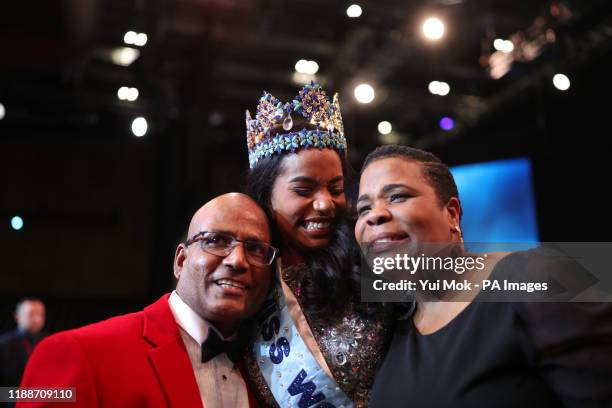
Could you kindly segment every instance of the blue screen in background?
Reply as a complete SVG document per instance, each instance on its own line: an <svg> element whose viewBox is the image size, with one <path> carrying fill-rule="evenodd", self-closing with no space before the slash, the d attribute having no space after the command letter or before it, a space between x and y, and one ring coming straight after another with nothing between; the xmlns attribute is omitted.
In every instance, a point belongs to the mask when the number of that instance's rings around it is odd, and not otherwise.
<svg viewBox="0 0 612 408"><path fill-rule="evenodd" d="M451 171L456 181L463 210L462 229L465 242L515 242L530 243L538 241L537 223L532 183L531 165L529 160L525 158L514 159L464 165L452 167Z"/></svg>

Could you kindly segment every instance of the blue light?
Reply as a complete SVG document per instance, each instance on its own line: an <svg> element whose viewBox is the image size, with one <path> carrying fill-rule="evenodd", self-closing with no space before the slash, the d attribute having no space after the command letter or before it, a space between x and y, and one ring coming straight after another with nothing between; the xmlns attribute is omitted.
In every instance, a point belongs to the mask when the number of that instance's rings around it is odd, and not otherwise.
<svg viewBox="0 0 612 408"><path fill-rule="evenodd" d="M23 219L19 216L13 216L11 220L11 225L14 230L19 230L23 228L24 223Z"/></svg>
<svg viewBox="0 0 612 408"><path fill-rule="evenodd" d="M454 126L454 122L452 118L448 117L444 117L439 121L439 125L443 130L448 131L452 130Z"/></svg>
<svg viewBox="0 0 612 408"><path fill-rule="evenodd" d="M452 167L451 171L458 187L462 207L464 211L461 223L466 242L475 243L534 243L539 240L537 216L536 211L531 164L527 158L512 159L489 162L468 164Z"/></svg>

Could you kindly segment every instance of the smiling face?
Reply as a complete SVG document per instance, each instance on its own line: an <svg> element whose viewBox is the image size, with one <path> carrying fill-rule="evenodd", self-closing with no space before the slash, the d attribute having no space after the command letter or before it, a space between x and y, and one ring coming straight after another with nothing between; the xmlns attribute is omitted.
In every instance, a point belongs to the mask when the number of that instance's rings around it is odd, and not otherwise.
<svg viewBox="0 0 612 408"><path fill-rule="evenodd" d="M314 249L324 247L330 243L338 216L346 209L342 164L338 153L330 149L307 149L294 154L287 155L283 160L279 174L274 183L271 195L271 209L280 234L281 241L284 247L281 253Z"/></svg>
<svg viewBox="0 0 612 408"><path fill-rule="evenodd" d="M459 224L460 203L456 197L452 197L447 203L441 204L433 188L423 174L422 166L419 162L397 157L388 157L374 161L365 168L361 176L357 206L358 218L355 228L355 235L361 246L367 246L374 251L381 250L387 246L402 243L418 243L455 242L460 239L454 230Z"/></svg>
<svg viewBox="0 0 612 408"><path fill-rule="evenodd" d="M262 305L267 294L271 279L270 266L255 266L248 264L242 243L238 245L225 257L211 254L202 250L200 240L187 245L181 244L177 247L174 264L174 273L178 281L176 290L181 299L203 318L213 324L224 334L231 334L237 327L240 321L252 316ZM209 202L194 215L189 230L190 238L202 231L227 233L240 240L258 240L270 244L270 234L266 216L256 203L245 195L233 193L221 196Z"/></svg>

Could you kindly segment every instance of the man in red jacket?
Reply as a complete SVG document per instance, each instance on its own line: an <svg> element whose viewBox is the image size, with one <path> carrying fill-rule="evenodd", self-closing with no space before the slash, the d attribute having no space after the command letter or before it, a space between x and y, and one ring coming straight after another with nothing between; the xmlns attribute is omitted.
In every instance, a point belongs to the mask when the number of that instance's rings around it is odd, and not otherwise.
<svg viewBox="0 0 612 408"><path fill-rule="evenodd" d="M76 402L18 402L17 407L152 407L252 407L256 404L243 379L241 371L235 363L243 350L238 333L241 321L253 316L263 303L271 282L271 264L277 251L269 245L270 233L266 216L253 200L242 194L231 193L213 199L195 213L189 227L188 241L177 246L174 262L174 275L178 279L177 288L140 312L120 316L98 323L50 336L39 344L28 363L21 387L73 387Z"/></svg>

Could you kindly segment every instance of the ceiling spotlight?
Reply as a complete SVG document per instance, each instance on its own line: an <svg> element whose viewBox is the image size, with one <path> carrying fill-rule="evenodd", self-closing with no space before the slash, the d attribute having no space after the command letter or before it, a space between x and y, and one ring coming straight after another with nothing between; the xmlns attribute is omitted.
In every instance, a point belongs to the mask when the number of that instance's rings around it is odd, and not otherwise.
<svg viewBox="0 0 612 408"><path fill-rule="evenodd" d="M120 100L126 100L132 102L138 99L139 93L139 92L137 88L131 88L124 86L123 86L118 90L117 95Z"/></svg>
<svg viewBox="0 0 612 408"><path fill-rule="evenodd" d="M450 86L445 82L439 82L439 84L438 95L443 96L445 96L449 94L450 90Z"/></svg>
<svg viewBox="0 0 612 408"><path fill-rule="evenodd" d="M295 71L299 73L305 73L305 70L307 70L308 61L304 59L300 59L300 60L296 62L295 67Z"/></svg>
<svg viewBox="0 0 612 408"><path fill-rule="evenodd" d="M148 127L147 120L143 117L138 117L133 120L131 127L131 129L133 133L136 137L141 137L145 135L147 131Z"/></svg>
<svg viewBox="0 0 612 408"><path fill-rule="evenodd" d="M302 74L313 75L317 73L319 68L318 63L315 61L311 61L303 59L301 59L295 64L295 68L296 72Z"/></svg>
<svg viewBox="0 0 612 408"><path fill-rule="evenodd" d="M386 121L381 121L380 123L379 121L377 128L380 134L385 135L386 135L390 134L392 130L392 126L390 122Z"/></svg>
<svg viewBox="0 0 612 408"><path fill-rule="evenodd" d="M445 27L443 22L439 19L435 17L430 17L425 20L422 26L422 32L426 38L433 41L438 40L444 35Z"/></svg>
<svg viewBox="0 0 612 408"><path fill-rule="evenodd" d="M113 50L111 54L111 59L114 64L126 67L131 65L140 55L140 51L136 49L128 47L118 47Z"/></svg>
<svg viewBox="0 0 612 408"><path fill-rule="evenodd" d="M495 39L493 45L496 50L501 52L508 53L512 52L514 49L514 45L512 41L508 40L499 39Z"/></svg>
<svg viewBox="0 0 612 408"><path fill-rule="evenodd" d="M565 91L570 88L570 79L565 75L561 73L558 73L554 75L553 80L553 84L558 90Z"/></svg>
<svg viewBox="0 0 612 408"><path fill-rule="evenodd" d="M0 120L1 120L5 117L6 113L6 111L5 107L1 102L0 104Z"/></svg>
<svg viewBox="0 0 612 408"><path fill-rule="evenodd" d="M428 89L431 94L437 94L438 88L438 81L431 81L428 86Z"/></svg>
<svg viewBox="0 0 612 408"><path fill-rule="evenodd" d="M428 84L428 89L431 94L442 96L448 95L450 91L450 87L447 82L437 81L433 81Z"/></svg>
<svg viewBox="0 0 612 408"><path fill-rule="evenodd" d="M356 18L360 17L362 13L362 9L359 5L355 4L352 4L347 8L346 13L348 17L352 18Z"/></svg>
<svg viewBox="0 0 612 408"><path fill-rule="evenodd" d="M133 44L137 46L143 46L147 43L148 39L148 38L147 34L143 33L138 33L135 39Z"/></svg>
<svg viewBox="0 0 612 408"><path fill-rule="evenodd" d="M127 100L127 96L129 92L129 88L125 86L121 86L117 92L117 95L119 100Z"/></svg>
<svg viewBox="0 0 612 408"><path fill-rule="evenodd" d="M139 93L138 89L136 88L129 88L127 93L126 95L126 99L131 102L132 102L138 99Z"/></svg>
<svg viewBox="0 0 612 408"><path fill-rule="evenodd" d="M146 33L138 33L133 31L129 31L124 34L124 35L123 39L125 44L130 45L143 46L147 43L148 37Z"/></svg>
<svg viewBox="0 0 612 408"><path fill-rule="evenodd" d="M439 124L440 128L444 130L444 131L448 131L452 130L454 126L454 122L452 118L448 117L444 117L440 119Z"/></svg>
<svg viewBox="0 0 612 408"><path fill-rule="evenodd" d="M22 217L18 216L13 216L11 219L11 227L15 230L20 230L23 228L24 224Z"/></svg>
<svg viewBox="0 0 612 408"><path fill-rule="evenodd" d="M136 32L132 31L129 31L125 33L123 39L125 44L130 45L136 44L135 43L136 39L138 35Z"/></svg>
<svg viewBox="0 0 612 408"><path fill-rule="evenodd" d="M366 83L363 83L356 86L354 90L354 95L358 102L363 104L367 104L373 101L375 96L375 92L372 86Z"/></svg>
<svg viewBox="0 0 612 408"><path fill-rule="evenodd" d="M309 61L308 64L308 70L306 73L306 74L313 75L317 73L319 69L319 66L317 62L315 61Z"/></svg>

